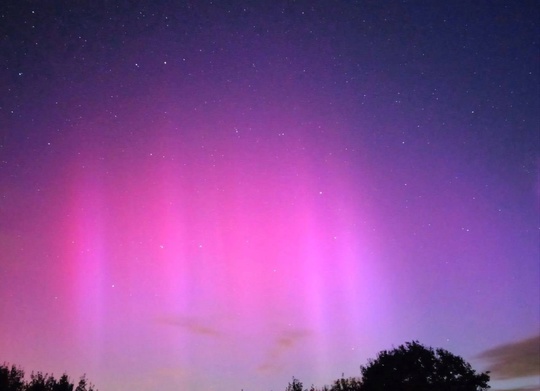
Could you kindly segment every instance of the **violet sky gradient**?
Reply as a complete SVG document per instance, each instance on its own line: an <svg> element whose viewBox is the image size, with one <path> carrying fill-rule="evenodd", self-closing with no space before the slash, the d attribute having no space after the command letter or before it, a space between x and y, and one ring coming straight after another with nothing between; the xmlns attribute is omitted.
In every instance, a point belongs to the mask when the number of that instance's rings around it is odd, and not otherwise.
<svg viewBox="0 0 540 391"><path fill-rule="evenodd" d="M21 365L24 369L88 376L101 391L184 390L283 390L294 375L308 385L323 386L342 375L353 376L377 352L413 339L461 355L480 369L488 368L479 355L495 346L536 336L540 329L539 206L539 72L539 7L536 1L120 1L7 1L0 8L0 360Z"/></svg>

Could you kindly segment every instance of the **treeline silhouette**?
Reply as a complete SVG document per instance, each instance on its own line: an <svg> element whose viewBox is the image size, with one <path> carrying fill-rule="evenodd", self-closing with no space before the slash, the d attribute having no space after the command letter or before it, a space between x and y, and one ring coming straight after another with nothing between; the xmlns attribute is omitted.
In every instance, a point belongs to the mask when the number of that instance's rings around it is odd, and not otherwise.
<svg viewBox="0 0 540 391"><path fill-rule="evenodd" d="M0 365L0 391L97 391L91 383L89 383L85 376L81 377L76 386L70 379L67 374L63 374L58 380L51 374L39 372L31 372L29 380L26 380L24 370L14 365L10 367L6 362L2 365Z"/></svg>
<svg viewBox="0 0 540 391"><path fill-rule="evenodd" d="M435 349L421 345L417 340L400 346L389 351L385 350L380 352L375 360L368 360L368 365L360 367L361 376L345 378L343 375L329 386L304 388L303 383L295 377L288 385L285 391L483 391L490 388L488 384L490 379L489 372L477 373L465 360L443 349Z"/></svg>
<svg viewBox="0 0 540 391"><path fill-rule="evenodd" d="M360 367L360 377L342 377L336 380L329 386L304 388L303 383L294 377L284 391L484 391L490 388L488 384L490 379L489 372L478 373L463 359L443 349L435 349L421 345L418 341L412 341L388 351L383 349L376 358L368 361L367 365ZM0 366L0 391L98 391L87 380L85 376L81 377L77 385L72 382L65 373L57 380L53 375L32 372L29 381L25 379L24 371L18 367L5 364Z"/></svg>

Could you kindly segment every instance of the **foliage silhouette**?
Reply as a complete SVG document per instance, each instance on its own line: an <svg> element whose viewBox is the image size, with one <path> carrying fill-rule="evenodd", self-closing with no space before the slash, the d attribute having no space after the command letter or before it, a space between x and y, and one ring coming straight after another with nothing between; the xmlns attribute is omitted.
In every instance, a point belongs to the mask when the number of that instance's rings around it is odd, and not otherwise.
<svg viewBox="0 0 540 391"><path fill-rule="evenodd" d="M330 389L330 391L357 391L361 390L361 380L358 378L353 377L345 378L343 374L340 379L335 380Z"/></svg>
<svg viewBox="0 0 540 391"><path fill-rule="evenodd" d="M297 379L293 377L292 383L289 383L286 389L286 391L303 391L303 384Z"/></svg>
<svg viewBox="0 0 540 391"><path fill-rule="evenodd" d="M25 381L25 375L22 369L12 364L11 368L6 364L0 365L0 391L73 391L75 387L75 391L97 391L92 384L88 382L85 376L81 376L76 388L74 383L71 382L67 374L63 374L57 381L53 375L45 374L39 372L35 373L31 373L29 381Z"/></svg>
<svg viewBox="0 0 540 391"><path fill-rule="evenodd" d="M344 375L333 382L331 386L324 386L318 389L313 386L308 391L483 391L489 389L488 383L490 379L488 372L478 373L466 362L462 358L442 349L426 348L417 341L407 343L389 351L381 351L375 360L369 360L367 365L360 367L362 376L345 378ZM293 382L288 385L285 391L304 391L302 383L294 377Z"/></svg>
<svg viewBox="0 0 540 391"><path fill-rule="evenodd" d="M23 391L25 386L24 377L24 371L14 365L10 368L5 364L0 367L0 391Z"/></svg>
<svg viewBox="0 0 540 391"><path fill-rule="evenodd" d="M405 391L481 391L491 388L487 384L490 378L488 373L476 373L469 364L461 358L443 349L426 348L414 340L389 351L381 351L375 360L370 360L367 365L361 367L362 379L361 391L380 391L384 390Z"/></svg>

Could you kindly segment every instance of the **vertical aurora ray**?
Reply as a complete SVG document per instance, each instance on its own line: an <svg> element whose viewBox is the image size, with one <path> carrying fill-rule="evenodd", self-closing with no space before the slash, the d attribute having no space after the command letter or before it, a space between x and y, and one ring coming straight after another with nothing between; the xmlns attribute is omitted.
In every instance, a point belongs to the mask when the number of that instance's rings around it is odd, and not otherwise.
<svg viewBox="0 0 540 391"><path fill-rule="evenodd" d="M103 346L106 326L106 302L109 290L114 288L114 283L110 281L107 268L108 261L108 244L105 238L107 234L106 224L107 204L104 198L103 185L100 171L83 163L75 165L74 173L71 178L71 198L69 202L70 230L71 241L67 259L71 272L71 292L77 328L77 339L82 350L87 351L88 357L92 357L94 365L102 362L104 358Z"/></svg>
<svg viewBox="0 0 540 391"><path fill-rule="evenodd" d="M94 181L92 199L109 199L110 216L119 216L103 226L112 225L122 232L120 242L139 242L136 263L114 243L109 243L117 259L114 274L132 281L131 288L145 306L145 315L164 325L158 327L169 342L163 349L185 367L195 368L203 353L197 341L206 334L217 344L230 344L252 358L252 369L261 368L260 376L268 376L288 363L273 344L293 334L300 339L289 348L298 352L317 351L312 357L325 357L342 332L354 332L349 328L342 328L336 335L332 319L359 325L358 315L369 306L360 292L355 286L360 280L365 287L375 283L368 267L359 267L372 244L355 220L362 215L367 219L367 210L360 213L352 203L348 175L340 165L330 162L328 157L308 155L313 136L289 117L280 124L276 119L272 128L262 125L256 137L266 139L264 148L252 143L254 135L223 132L212 128L206 131L187 129L185 133L158 126L152 130L157 136L148 145L144 158L131 165L133 174L121 179L118 190L99 195ZM252 355L249 341L259 340L269 334L262 352ZM347 311L347 300L352 296L359 298L358 309ZM286 129L289 139L284 139L273 131L273 127ZM320 374L327 363L319 359ZM86 230L96 234L97 224ZM218 136L205 138L213 130ZM327 148L339 148L335 141ZM203 335L189 333L197 332L196 323ZM216 117L211 122L224 123ZM269 359L277 361L269 367Z"/></svg>
<svg viewBox="0 0 540 391"><path fill-rule="evenodd" d="M67 177L72 189L69 198L69 258L79 341L87 350L97 368L116 358L118 371L134 366L143 370L144 356L160 356L146 371L157 371L165 367L178 368L185 378L176 382L188 388L196 378L203 379L208 357L222 361L217 376L234 380L229 373L241 370L268 381L301 360L298 373L313 371L319 383L328 377L325 369L337 361L337 349L349 349L342 361L357 357L350 349L377 333L374 319L389 319L391 307L376 306L389 298L381 287L385 269L373 265L373 210L363 198L365 188L369 186L369 166L351 173L348 161L341 162L334 154L348 152L333 125L323 120L303 124L306 113L273 117L272 122L252 121L235 127L234 113L208 113L203 119L187 121L183 109L177 108L168 123L141 120L138 138L127 141L100 134L71 164ZM246 358L232 363L226 358L229 351ZM130 115L135 124L138 113ZM99 120L87 127L99 126ZM271 113L281 112L277 106Z"/></svg>

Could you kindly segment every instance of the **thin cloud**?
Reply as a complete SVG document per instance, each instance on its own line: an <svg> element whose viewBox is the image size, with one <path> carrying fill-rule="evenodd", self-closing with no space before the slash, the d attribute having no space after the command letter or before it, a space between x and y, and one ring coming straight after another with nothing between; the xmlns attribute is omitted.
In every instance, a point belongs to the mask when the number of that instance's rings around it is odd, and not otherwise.
<svg viewBox="0 0 540 391"><path fill-rule="evenodd" d="M493 378L501 380L540 375L540 335L529 338L498 346L488 350L480 354L479 358L486 360L490 363L488 368ZM532 389L537 391L538 387Z"/></svg>
<svg viewBox="0 0 540 391"><path fill-rule="evenodd" d="M274 373L280 371L283 367L282 359L285 354L296 347L301 340L309 336L310 332L306 330L282 330L277 336L274 341L272 346L269 350L264 361L257 369L260 373Z"/></svg>
<svg viewBox="0 0 540 391"><path fill-rule="evenodd" d="M192 318L180 316L175 317L168 317L160 318L158 321L163 324L179 327L189 332L200 336L215 337L220 337L222 334L218 329L207 324L200 320Z"/></svg>
<svg viewBox="0 0 540 391"><path fill-rule="evenodd" d="M155 372L157 376L167 378L176 381L184 380L188 379L191 374L189 370L185 367L178 366L176 367L168 367L158 368Z"/></svg>

